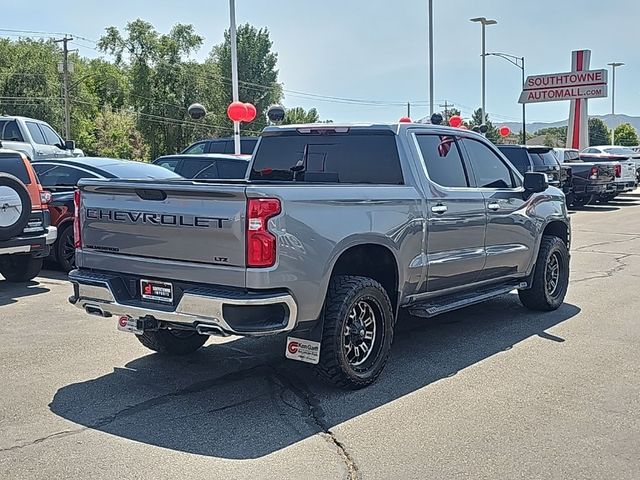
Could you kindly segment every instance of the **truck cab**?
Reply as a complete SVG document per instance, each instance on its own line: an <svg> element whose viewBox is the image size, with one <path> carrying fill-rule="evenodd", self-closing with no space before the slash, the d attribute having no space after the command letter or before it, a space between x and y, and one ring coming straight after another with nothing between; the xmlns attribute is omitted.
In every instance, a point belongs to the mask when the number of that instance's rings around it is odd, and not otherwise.
<svg viewBox="0 0 640 480"><path fill-rule="evenodd" d="M0 140L5 148L14 150L23 153L32 161L65 157L84 156L83 151L75 147L75 141L64 141L60 135L46 122L35 119L17 116L0 116Z"/></svg>

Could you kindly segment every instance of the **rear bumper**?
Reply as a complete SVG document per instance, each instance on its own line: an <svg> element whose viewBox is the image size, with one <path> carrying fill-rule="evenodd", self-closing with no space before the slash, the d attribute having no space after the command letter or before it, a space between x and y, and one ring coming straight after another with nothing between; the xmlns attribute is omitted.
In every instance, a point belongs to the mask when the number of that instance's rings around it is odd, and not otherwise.
<svg viewBox="0 0 640 480"><path fill-rule="evenodd" d="M267 293L238 291L216 287L201 287L197 286L185 287L181 292L176 304L172 305L143 301L129 292L130 284L126 285L121 277L112 274L81 270L74 270L68 275L75 291L69 302L90 314L106 317L112 316L153 319L160 324L160 328L173 327L195 330L202 334L223 335L263 336L291 331L297 326L297 304L291 295L285 292Z"/></svg>
<svg viewBox="0 0 640 480"><path fill-rule="evenodd" d="M630 191L635 189L635 182L631 181L621 182L620 181L614 183L615 189L615 191L620 192Z"/></svg>
<svg viewBox="0 0 640 480"><path fill-rule="evenodd" d="M42 234L33 236L25 235L0 242L0 255L9 254L21 254L32 253L38 256L46 256L49 252L49 246L53 244L57 237L57 228L49 226Z"/></svg>

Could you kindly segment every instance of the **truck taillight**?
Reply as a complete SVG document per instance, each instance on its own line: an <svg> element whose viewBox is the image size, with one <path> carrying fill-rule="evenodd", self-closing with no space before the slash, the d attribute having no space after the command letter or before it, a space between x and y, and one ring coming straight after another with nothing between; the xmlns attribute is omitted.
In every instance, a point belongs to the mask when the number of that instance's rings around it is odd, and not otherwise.
<svg viewBox="0 0 640 480"><path fill-rule="evenodd" d="M247 267L269 267L274 265L276 261L276 238L268 229L268 220L281 212L281 204L279 199L269 198L261 198L259 199L249 199L247 209L247 226L246 230L247 252Z"/></svg>
<svg viewBox="0 0 640 480"><path fill-rule="evenodd" d="M596 180L598 176L598 167L594 166L593 166L590 171L590 179L592 180Z"/></svg>
<svg viewBox="0 0 640 480"><path fill-rule="evenodd" d="M74 231L74 245L76 249L80 249L82 244L81 240L80 219L80 209L81 197L80 190L75 190L74 195L74 221L73 225Z"/></svg>
<svg viewBox="0 0 640 480"><path fill-rule="evenodd" d="M617 164L616 166L615 164L615 174L616 178L620 178L622 174L622 168L621 164Z"/></svg>

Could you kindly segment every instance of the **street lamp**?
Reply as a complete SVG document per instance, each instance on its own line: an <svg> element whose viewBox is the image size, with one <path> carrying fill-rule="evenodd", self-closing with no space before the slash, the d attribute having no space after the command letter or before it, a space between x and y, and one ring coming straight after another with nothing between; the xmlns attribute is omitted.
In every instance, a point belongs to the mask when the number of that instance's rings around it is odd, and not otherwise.
<svg viewBox="0 0 640 480"><path fill-rule="evenodd" d="M497 21L492 19L488 19L484 17L471 18L470 21L474 22L481 23L482 27L482 95L482 104L481 108L482 118L482 123L485 124L486 122L486 90L485 86L486 76L485 64L486 58L486 39L485 31L487 25L494 25L498 23Z"/></svg>
<svg viewBox="0 0 640 480"><path fill-rule="evenodd" d="M616 67L624 66L625 64L621 62L613 62L606 64L612 67L612 116L615 115L615 99L616 77ZM612 145L615 145L615 126L612 129ZM616 121L613 117L611 121Z"/></svg>
<svg viewBox="0 0 640 480"><path fill-rule="evenodd" d="M508 54L502 53L498 53L494 52L492 53L487 53L486 56L496 56L504 59L508 61L512 64L521 69L522 75L522 86L524 90L525 84L525 57L520 57ZM522 105L522 144L526 146L526 105L524 102Z"/></svg>
<svg viewBox="0 0 640 480"><path fill-rule="evenodd" d="M433 53L433 0L429 0L428 6L429 12L428 11L429 34L429 94L430 116L434 114L434 76Z"/></svg>

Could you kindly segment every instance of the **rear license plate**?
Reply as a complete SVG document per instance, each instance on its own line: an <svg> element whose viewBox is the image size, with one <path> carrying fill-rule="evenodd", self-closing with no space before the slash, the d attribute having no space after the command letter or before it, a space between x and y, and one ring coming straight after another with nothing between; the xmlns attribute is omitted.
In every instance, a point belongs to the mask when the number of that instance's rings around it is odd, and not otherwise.
<svg viewBox="0 0 640 480"><path fill-rule="evenodd" d="M173 288L172 283L146 280L141 280L141 299L156 301L167 303L173 303Z"/></svg>

